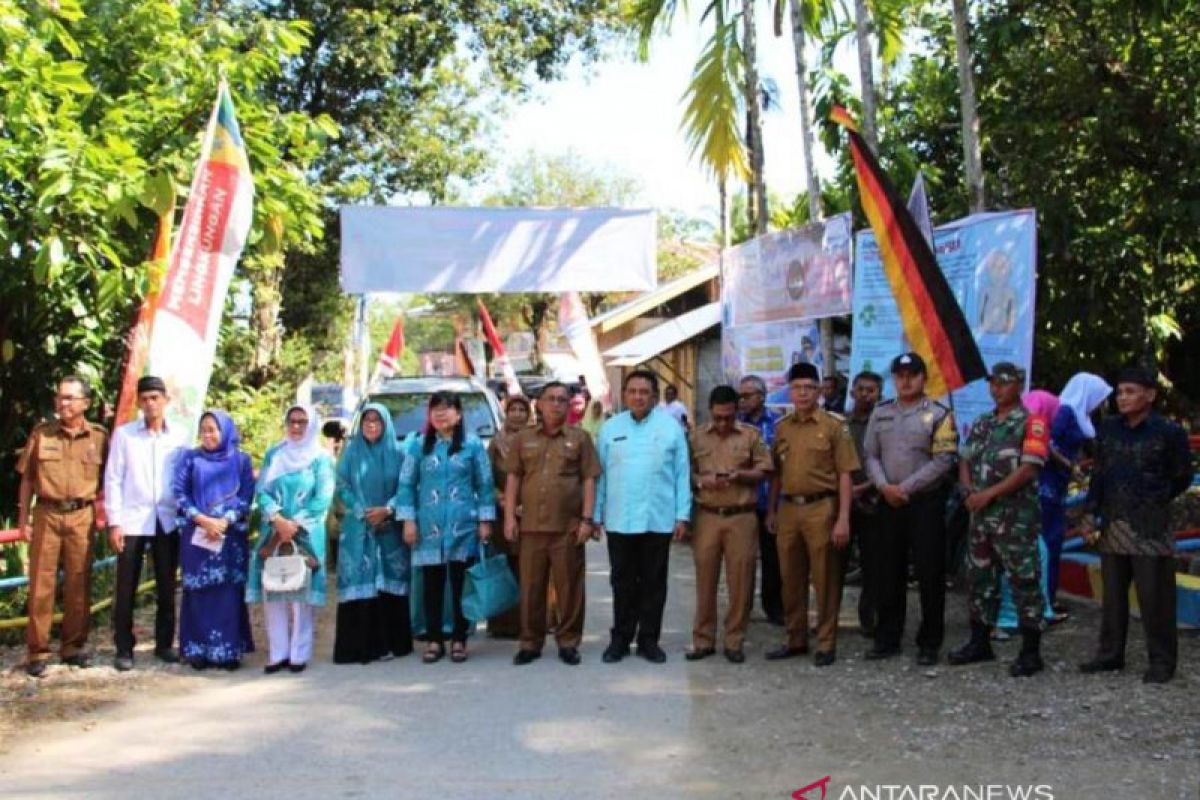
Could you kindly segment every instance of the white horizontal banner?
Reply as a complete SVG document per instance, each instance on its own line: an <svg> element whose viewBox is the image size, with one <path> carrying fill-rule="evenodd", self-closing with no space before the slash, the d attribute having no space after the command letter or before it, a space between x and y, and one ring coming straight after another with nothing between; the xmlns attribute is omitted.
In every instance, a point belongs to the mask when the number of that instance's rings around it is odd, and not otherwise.
<svg viewBox="0 0 1200 800"><path fill-rule="evenodd" d="M487 292L646 291L656 287L656 218L654 210L606 208L558 209L349 206L341 208L341 283L345 293L392 292L430 293L435 292L483 293Z"/></svg>

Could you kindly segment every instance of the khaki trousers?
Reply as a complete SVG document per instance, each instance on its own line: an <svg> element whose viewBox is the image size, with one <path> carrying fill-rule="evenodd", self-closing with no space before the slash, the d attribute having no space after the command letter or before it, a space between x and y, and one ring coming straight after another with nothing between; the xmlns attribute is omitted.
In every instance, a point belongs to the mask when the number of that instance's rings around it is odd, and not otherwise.
<svg viewBox="0 0 1200 800"><path fill-rule="evenodd" d="M778 514L776 542L780 562L787 641L789 647L802 648L807 646L808 622L808 591L810 576L816 599L818 620L817 628L818 648L823 653L836 651L837 626L841 595L841 579L840 558L829 538L836 518L836 497L801 506L782 500Z"/></svg>
<svg viewBox="0 0 1200 800"><path fill-rule="evenodd" d="M521 531L519 539L520 617L520 650L542 651L547 629L547 607L548 585L553 584L559 615L554 637L559 648L577 648L581 642L584 622L585 598L585 551L583 545L577 544L574 532L558 533Z"/></svg>
<svg viewBox="0 0 1200 800"><path fill-rule="evenodd" d="M60 632L60 656L65 659L80 654L86 644L90 623L90 595L92 534L94 515L93 506L63 513L37 507L33 510L33 529L30 547L27 641L28 659L31 663L48 659L59 563L61 558L63 569L63 619Z"/></svg>
<svg viewBox="0 0 1200 800"><path fill-rule="evenodd" d="M718 618L718 593L721 563L724 558L728 601L723 638L724 649L741 650L753 602L754 575L758 551L757 530L758 521L754 511L726 517L697 508L692 543L696 576L697 600L693 629L693 647L698 650L714 648L716 643L715 635Z"/></svg>

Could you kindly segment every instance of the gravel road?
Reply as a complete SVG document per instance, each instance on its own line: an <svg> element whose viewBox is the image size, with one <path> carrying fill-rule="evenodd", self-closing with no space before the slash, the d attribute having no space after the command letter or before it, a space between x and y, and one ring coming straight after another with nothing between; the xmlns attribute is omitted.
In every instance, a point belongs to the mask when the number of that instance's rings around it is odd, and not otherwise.
<svg viewBox="0 0 1200 800"><path fill-rule="evenodd" d="M1200 635L1182 633L1180 676L1165 688L1139 682L1145 659L1140 631L1133 625L1126 673L1100 677L1080 676L1073 665L1090 654L1099 620L1096 607L1076 603L1072 619L1044 637L1048 671L1031 680L1013 680L1005 669L1019 642L999 643L1000 662L972 668L917 668L910 646L904 657L880 663L861 660L866 646L853 621L854 589L847 589L838 663L820 671L806 659L768 664L761 654L778 640L779 630L756 618L747 641L747 663L737 667L720 658L686 663L694 582L689 550L674 547L664 642L670 661L661 667L633 658L614 666L599 661L611 615L604 548L589 546L589 613L582 666L567 667L548 655L528 667L512 667L513 643L475 637L469 663L425 665L414 657L363 666L331 665L332 621L327 612L320 626L319 661L302 675L263 676L261 651L238 674L197 674L186 668L150 666L147 652L134 673L116 674L108 665L83 671L55 666L41 683L23 677L16 648L1 655L0 794L6 798L278 798L459 797L571 798L651 797L780 798L827 777L828 798L961 798L990 784L1016 789L1040 786L1054 798L1200 798ZM948 600L951 646L965 635L965 597L956 593ZM107 632L99 632L100 658L108 663Z"/></svg>

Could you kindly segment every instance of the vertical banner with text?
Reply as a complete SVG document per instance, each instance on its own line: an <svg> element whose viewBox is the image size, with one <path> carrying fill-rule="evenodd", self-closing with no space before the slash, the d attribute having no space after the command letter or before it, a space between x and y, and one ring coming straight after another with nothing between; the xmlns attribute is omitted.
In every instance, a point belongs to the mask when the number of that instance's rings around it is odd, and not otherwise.
<svg viewBox="0 0 1200 800"><path fill-rule="evenodd" d="M201 415L212 370L221 318L231 280L251 225L254 189L246 152L227 85L222 81L205 135L182 221L158 302L150 348L148 372L165 379L172 401L167 411L170 423L192 431Z"/></svg>

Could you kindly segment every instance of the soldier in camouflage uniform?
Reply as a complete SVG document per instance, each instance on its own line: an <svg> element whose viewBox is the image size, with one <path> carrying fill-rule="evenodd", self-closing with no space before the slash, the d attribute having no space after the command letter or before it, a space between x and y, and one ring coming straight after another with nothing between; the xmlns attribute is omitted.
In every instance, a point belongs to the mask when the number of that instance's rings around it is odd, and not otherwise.
<svg viewBox="0 0 1200 800"><path fill-rule="evenodd" d="M1020 654L1009 670L1014 677L1027 677L1041 670L1040 637L1043 600L1040 589L1040 565L1037 545L1040 523L1037 476L1049 453L1049 431L1045 420L1026 411L1019 398L1025 381L1025 372L1009 362L996 363L989 378L990 393L997 407L976 419L967 438L960 463L960 482L967 492L966 505L971 513L968 552L971 640L949 655L949 663L959 665L995 659L989 640L999 607L998 574L1002 568L1011 584L1018 608L1023 643Z"/></svg>

